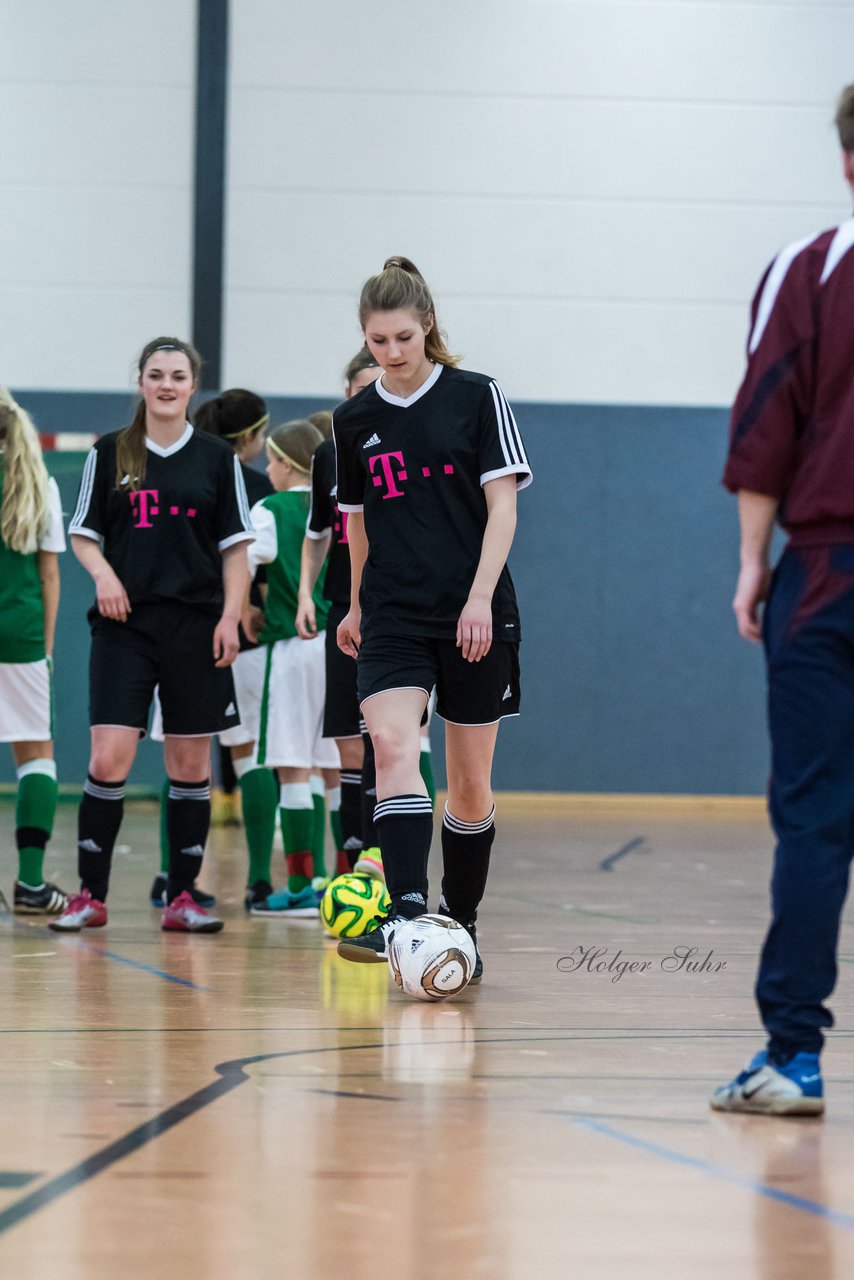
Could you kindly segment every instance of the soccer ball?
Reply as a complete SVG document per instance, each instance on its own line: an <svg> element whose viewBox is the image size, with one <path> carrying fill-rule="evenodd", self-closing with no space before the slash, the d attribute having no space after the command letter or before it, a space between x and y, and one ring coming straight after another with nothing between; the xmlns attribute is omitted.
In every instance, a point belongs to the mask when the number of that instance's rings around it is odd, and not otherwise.
<svg viewBox="0 0 854 1280"><path fill-rule="evenodd" d="M387 914L390 906L390 899L383 884L379 880L357 873L348 873L337 877L329 883L323 895L320 906L320 917L326 931L335 937L357 937L367 932L374 921Z"/></svg>
<svg viewBox="0 0 854 1280"><path fill-rule="evenodd" d="M396 985L409 995L424 1001L439 1001L461 992L470 981L476 962L476 950L471 936L461 924L446 916L422 915L395 928L388 954L389 966Z"/></svg>

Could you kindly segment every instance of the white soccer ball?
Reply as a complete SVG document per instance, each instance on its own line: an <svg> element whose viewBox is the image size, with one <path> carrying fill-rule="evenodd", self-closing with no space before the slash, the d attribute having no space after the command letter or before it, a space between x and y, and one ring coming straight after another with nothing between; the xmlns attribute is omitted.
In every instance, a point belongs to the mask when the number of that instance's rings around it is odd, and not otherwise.
<svg viewBox="0 0 854 1280"><path fill-rule="evenodd" d="M476 952L474 943L466 928L447 916L423 915L396 927L388 952L389 966L396 985L409 995L424 1001L439 1001L460 993L469 982L475 967Z"/></svg>

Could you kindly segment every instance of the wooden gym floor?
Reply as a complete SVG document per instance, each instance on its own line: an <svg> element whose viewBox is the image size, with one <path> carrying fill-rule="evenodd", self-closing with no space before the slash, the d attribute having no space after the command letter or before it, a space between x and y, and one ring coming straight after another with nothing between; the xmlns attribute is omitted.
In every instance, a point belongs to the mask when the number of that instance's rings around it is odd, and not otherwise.
<svg viewBox="0 0 854 1280"><path fill-rule="evenodd" d="M266 1280L274 1277L423 1280L449 1276L508 1280L577 1276L585 1280L841 1280L854 1270L854 947L847 929L835 1008L839 1025L824 1057L830 1107L824 1121L720 1116L707 1111L707 1095L761 1045L751 995L756 953L766 922L770 838L759 803L590 802L515 798L499 801L500 836L481 934L486 971L483 986L446 1005L424 1006L390 991L386 968L341 962L315 923L250 920L240 907L244 865L239 829L215 830L201 881L217 893L228 925L219 937L162 935L146 895L157 862L155 806L130 805L116 856L108 928L60 938L39 922L0 915L0 1275L5 1280L122 1280L179 1274L183 1280ZM49 870L66 887L74 886L73 807L61 807ZM649 963L635 972L567 970L578 947L604 949L599 959ZM668 971L668 956L692 946L701 972ZM12 850L13 814L0 809L0 832ZM7 851L7 894L14 861Z"/></svg>

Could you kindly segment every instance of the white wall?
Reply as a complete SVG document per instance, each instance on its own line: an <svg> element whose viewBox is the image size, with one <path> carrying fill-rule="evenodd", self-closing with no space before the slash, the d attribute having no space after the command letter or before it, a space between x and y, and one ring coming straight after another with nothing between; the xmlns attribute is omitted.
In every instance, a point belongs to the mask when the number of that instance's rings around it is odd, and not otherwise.
<svg viewBox="0 0 854 1280"><path fill-rule="evenodd" d="M0 380L19 388L127 388L135 355L150 337L163 332L188 333L190 321L191 214L195 55L195 0L72 0L0 0Z"/></svg>
<svg viewBox="0 0 854 1280"><path fill-rule="evenodd" d="M360 343L354 308L360 283L391 253L406 253L420 265L435 291L443 326L469 366L495 373L516 399L724 405L740 375L748 302L759 275L776 247L849 216L831 123L835 93L853 77L854 11L851 5L690 0L571 3L554 0L435 0L430 6L325 0L297 6L276 0L233 0L225 380L279 392L328 395L337 389L340 369Z"/></svg>
<svg viewBox="0 0 854 1280"><path fill-rule="evenodd" d="M740 375L748 299L760 272L777 246L848 216L831 123L834 94L853 76L854 6L842 3L647 0L436 0L428 6L378 0L232 0L225 378L270 392L335 396L342 366L361 342L354 311L360 282L395 251L414 257L435 289L442 323L469 366L496 374L516 399L724 405ZM0 0L0 379L20 387L122 389L141 344L156 332L190 332L195 0Z"/></svg>

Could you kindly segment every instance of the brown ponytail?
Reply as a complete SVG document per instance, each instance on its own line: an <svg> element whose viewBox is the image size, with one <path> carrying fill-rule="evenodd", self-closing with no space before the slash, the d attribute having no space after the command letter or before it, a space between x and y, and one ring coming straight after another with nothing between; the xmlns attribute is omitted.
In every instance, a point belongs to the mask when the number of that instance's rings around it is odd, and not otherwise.
<svg viewBox="0 0 854 1280"><path fill-rule="evenodd" d="M147 454L145 439L146 410L144 401L139 402L132 423L118 434L116 448L116 469L115 486L117 490L128 492L137 491L145 481ZM138 373L140 377L150 357L159 350L174 350L186 355L191 367L194 383L198 384L201 371L201 357L192 345L174 337L158 337L149 342L143 349L138 362Z"/></svg>
<svg viewBox="0 0 854 1280"><path fill-rule="evenodd" d="M359 305L359 319L363 332L371 313L382 311L412 310L422 325L433 322L425 340L425 354L432 362L454 367L459 364L461 358L452 354L446 345L444 332L439 329L434 302L425 280L411 260L401 256L395 256L387 259L381 272L369 278L362 287Z"/></svg>

